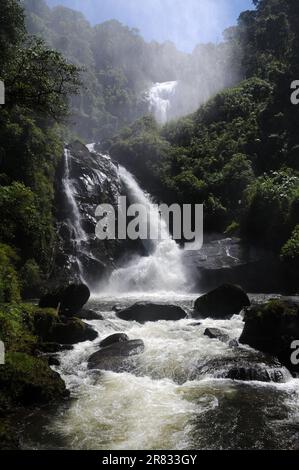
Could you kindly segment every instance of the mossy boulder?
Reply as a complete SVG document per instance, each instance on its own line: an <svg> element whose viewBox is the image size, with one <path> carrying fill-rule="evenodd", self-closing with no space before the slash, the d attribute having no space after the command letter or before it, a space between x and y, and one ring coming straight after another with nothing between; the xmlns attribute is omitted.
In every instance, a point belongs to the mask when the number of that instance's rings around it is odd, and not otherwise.
<svg viewBox="0 0 299 470"><path fill-rule="evenodd" d="M93 328L77 318L70 318L63 322L58 322L54 324L47 336L47 341L54 342L62 344L75 344L80 342L89 341L93 341L98 335L96 331Z"/></svg>
<svg viewBox="0 0 299 470"><path fill-rule="evenodd" d="M198 317L205 318L210 317L216 319L226 319L231 317L236 314L239 314L243 308L250 305L250 301L244 290L240 286L229 284L225 284L217 288L200 297L195 301L194 308L193 317L197 318Z"/></svg>
<svg viewBox="0 0 299 470"><path fill-rule="evenodd" d="M279 300L275 299L261 305L256 305L246 310L244 318L245 325L239 341L243 344L247 344L256 349L270 354L276 357L293 372L299 372L299 365L292 363L291 357L293 352L292 345L293 341L299 340L299 303L292 300L284 299Z"/></svg>
<svg viewBox="0 0 299 470"><path fill-rule="evenodd" d="M49 367L47 361L24 353L16 352L8 352L5 357L5 364L0 366L0 410L9 410L13 406L26 406L36 404L44 404L68 396L68 393L64 383L60 376Z"/></svg>

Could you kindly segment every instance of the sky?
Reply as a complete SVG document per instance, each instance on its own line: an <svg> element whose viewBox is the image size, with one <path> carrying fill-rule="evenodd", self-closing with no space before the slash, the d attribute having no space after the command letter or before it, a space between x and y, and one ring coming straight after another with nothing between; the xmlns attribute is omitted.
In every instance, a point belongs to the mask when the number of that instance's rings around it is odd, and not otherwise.
<svg viewBox="0 0 299 470"><path fill-rule="evenodd" d="M92 24L100 23L110 19L116 19L128 26L137 28L146 41L154 40L161 42L168 40L173 41L180 50L191 52L196 44L208 42L219 42L222 38L222 33L224 29L235 24L240 13L245 10L253 8L251 0L46 0L49 6L62 5L81 11Z"/></svg>

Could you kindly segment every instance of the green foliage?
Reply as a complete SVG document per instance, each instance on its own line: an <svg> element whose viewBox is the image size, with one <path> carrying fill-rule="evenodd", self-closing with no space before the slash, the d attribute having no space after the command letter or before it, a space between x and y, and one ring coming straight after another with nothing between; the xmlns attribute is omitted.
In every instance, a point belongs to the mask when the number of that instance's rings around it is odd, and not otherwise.
<svg viewBox="0 0 299 470"><path fill-rule="evenodd" d="M22 280L22 294L23 298L30 297L34 297L40 294L43 283L41 270L35 259L28 259L20 271L20 275Z"/></svg>
<svg viewBox="0 0 299 470"><path fill-rule="evenodd" d="M11 302L20 300L20 284L19 277L16 270L16 265L18 261L18 258L15 252L10 246L0 243L0 303L5 302Z"/></svg>
<svg viewBox="0 0 299 470"><path fill-rule="evenodd" d="M281 259L286 262L293 264L295 266L293 267L297 269L298 272L299 266L299 225L297 225L292 233L291 237L290 238L285 244L282 248L281 253Z"/></svg>
<svg viewBox="0 0 299 470"><path fill-rule="evenodd" d="M299 185L299 177L293 176L290 171L281 171L262 176L250 185L246 191L245 202L245 223L243 222L242 230L244 235L252 240L261 240L264 244L270 248L279 249L281 245L287 238L288 232L290 228L290 215L293 202L298 193Z"/></svg>

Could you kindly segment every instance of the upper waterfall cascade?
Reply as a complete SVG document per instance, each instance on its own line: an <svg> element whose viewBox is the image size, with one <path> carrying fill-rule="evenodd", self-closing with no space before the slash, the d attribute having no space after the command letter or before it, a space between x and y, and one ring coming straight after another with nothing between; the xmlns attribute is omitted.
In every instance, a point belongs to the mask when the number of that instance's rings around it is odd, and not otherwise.
<svg viewBox="0 0 299 470"><path fill-rule="evenodd" d="M148 93L149 107L150 112L154 113L155 117L159 123L164 124L169 120L169 114L171 107L171 101L175 95L178 84L178 81L167 81L169 82L158 83L154 84L150 89Z"/></svg>

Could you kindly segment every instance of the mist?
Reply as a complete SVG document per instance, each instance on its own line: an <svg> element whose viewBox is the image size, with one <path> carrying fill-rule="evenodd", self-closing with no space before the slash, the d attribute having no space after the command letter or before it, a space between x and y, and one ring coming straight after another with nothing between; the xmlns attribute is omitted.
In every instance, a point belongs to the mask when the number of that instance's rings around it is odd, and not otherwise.
<svg viewBox="0 0 299 470"><path fill-rule="evenodd" d="M238 82L241 74L238 57L239 51L235 50L233 41L226 40L222 34L225 28L236 23L240 10L240 2L224 0L146 0L142 2L135 0L90 0L86 1L52 0L35 2L31 0L23 0L28 11L27 24L31 33L40 35L56 49L60 50L68 60L86 68L82 75L84 87L79 97L73 99L73 113L74 129L77 134L89 140L108 137L140 117L152 112L160 124L192 113L219 91ZM244 6L251 6L251 0L245 0ZM68 5L79 10L68 9Z"/></svg>

